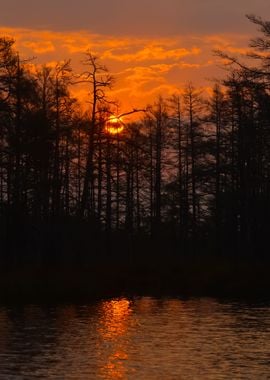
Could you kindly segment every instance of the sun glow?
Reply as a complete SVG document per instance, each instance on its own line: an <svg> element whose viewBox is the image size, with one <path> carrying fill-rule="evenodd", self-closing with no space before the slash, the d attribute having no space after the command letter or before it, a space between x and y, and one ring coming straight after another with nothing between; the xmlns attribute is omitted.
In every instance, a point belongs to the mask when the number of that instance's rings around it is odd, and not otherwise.
<svg viewBox="0 0 270 380"><path fill-rule="evenodd" d="M123 132L124 128L123 122L122 122L121 118L120 118L116 116L112 115L113 116L110 116L106 124L106 132L111 133L109 134L115 135L120 133Z"/></svg>

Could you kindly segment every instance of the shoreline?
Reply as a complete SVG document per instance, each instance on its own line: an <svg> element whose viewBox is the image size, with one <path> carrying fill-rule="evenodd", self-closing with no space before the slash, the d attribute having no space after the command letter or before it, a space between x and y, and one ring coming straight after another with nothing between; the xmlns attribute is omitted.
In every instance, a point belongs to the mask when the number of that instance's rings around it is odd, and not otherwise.
<svg viewBox="0 0 270 380"><path fill-rule="evenodd" d="M109 262L89 263L85 265L68 265L27 266L0 270L0 305L10 304L39 303L70 303L90 302L101 299L110 298L150 296L155 297L183 297L191 298L204 297L257 300L262 299L270 299L270 277L268 271L270 264L269 260L237 260L201 258L170 260L167 264L161 261L128 263L114 260Z"/></svg>

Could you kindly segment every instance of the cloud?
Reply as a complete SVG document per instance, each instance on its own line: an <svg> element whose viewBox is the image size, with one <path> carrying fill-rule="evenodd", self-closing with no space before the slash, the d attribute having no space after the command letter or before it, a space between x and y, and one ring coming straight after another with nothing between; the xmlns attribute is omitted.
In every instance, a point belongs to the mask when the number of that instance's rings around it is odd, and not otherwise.
<svg viewBox="0 0 270 380"><path fill-rule="evenodd" d="M189 49L187 48L181 48L169 49L165 47L167 46L157 45L153 43L140 49L136 51L128 53L122 52L118 50L108 50L103 53L102 59L106 60L107 59L119 61L128 63L132 62L155 61L164 61L170 59L177 60L180 58L191 55L196 55L200 54L201 50L197 47L193 47Z"/></svg>
<svg viewBox="0 0 270 380"><path fill-rule="evenodd" d="M38 42L30 41L26 41L22 43L22 46L31 50L35 53L40 54L44 54L49 52L53 52L55 51L55 47L52 41L42 41Z"/></svg>
<svg viewBox="0 0 270 380"><path fill-rule="evenodd" d="M1 2L0 23L8 25L26 27L30 25L34 28L47 28L56 31L65 30L69 31L83 29L91 30L101 34L124 36L158 36L188 35L192 31L197 34L211 34L217 32L238 32L244 30L254 31L254 26L245 19L245 13L255 13L269 19L269 0L180 0L138 0L134 1L128 0L78 0L74 1L60 0L48 0L44 1L28 0L9 0Z"/></svg>
<svg viewBox="0 0 270 380"><path fill-rule="evenodd" d="M37 56L35 62L39 65L50 62L52 66L58 61L71 58L74 71L78 73L84 70L81 64L83 54L88 50L99 56L102 61L116 78L116 84L111 93L112 97L118 98L124 107L132 106L136 107L143 106L147 103L153 101L155 96L163 92L165 96L179 90L179 88L189 81L193 81L195 85L209 87L208 78L224 76L220 66L220 59L212 54L214 49L219 49L231 54L241 54L246 53L249 39L248 35L221 34L181 36L149 38L139 37L130 38L126 37L109 36L84 31L56 32L48 30L35 30L20 28L9 28L1 27L0 35L14 37L16 41L16 49L20 51L24 58ZM72 91L84 101L87 97L88 89L76 85Z"/></svg>

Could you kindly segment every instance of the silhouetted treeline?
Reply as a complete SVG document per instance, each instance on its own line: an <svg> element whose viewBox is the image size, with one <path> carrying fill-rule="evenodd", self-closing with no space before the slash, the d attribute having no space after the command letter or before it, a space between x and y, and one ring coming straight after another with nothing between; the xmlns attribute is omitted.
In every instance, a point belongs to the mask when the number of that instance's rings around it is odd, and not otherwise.
<svg viewBox="0 0 270 380"><path fill-rule="evenodd" d="M139 121L126 124L124 119L112 119L111 115L115 114L115 105L108 100L106 93L114 80L96 57L87 52L84 75L73 74L69 61L52 66L34 67L32 62L22 60L14 48L14 41L7 38L0 38L0 221L1 255L8 260L16 261L29 256L44 260L56 255L62 259L74 254L81 258L115 251L128 255L144 252L174 252L178 254L198 253L203 251L224 254L264 255L268 252L270 209L270 69L269 59L270 32L269 23L250 15L251 20L261 28L262 36L252 41L252 61L257 60L256 65L247 67L234 59L219 53L232 64L224 82L214 86L211 97L204 97L191 83L170 99L160 98L141 113ZM82 81L89 87L88 111L83 112L77 100L72 97L70 91L71 86Z"/></svg>

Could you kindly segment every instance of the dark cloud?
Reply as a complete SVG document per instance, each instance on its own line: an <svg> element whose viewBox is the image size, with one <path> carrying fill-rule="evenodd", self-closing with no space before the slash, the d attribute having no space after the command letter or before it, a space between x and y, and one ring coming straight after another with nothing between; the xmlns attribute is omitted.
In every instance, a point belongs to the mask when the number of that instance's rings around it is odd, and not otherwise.
<svg viewBox="0 0 270 380"><path fill-rule="evenodd" d="M116 35L140 35L159 36L193 33L249 32L252 27L245 18L245 13L254 13L270 19L270 13L269 0L137 0L78 0L74 1L64 0L47 0L43 2L36 0L10 0L1 5L0 24L5 26L60 30L72 30L85 29L93 32Z"/></svg>

